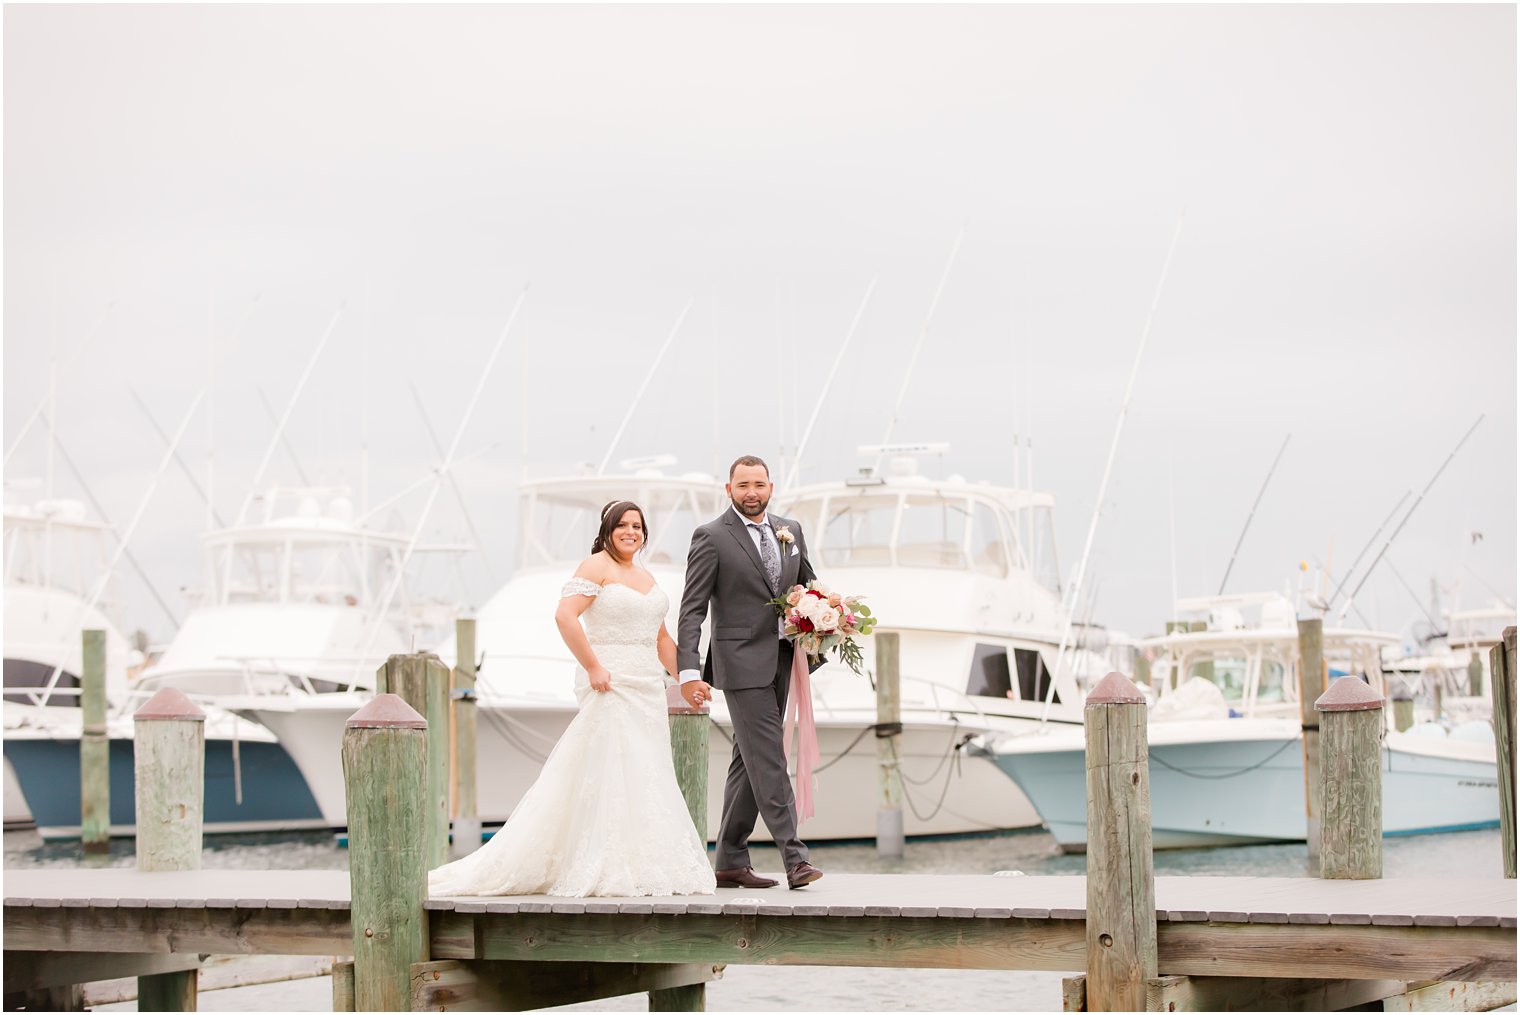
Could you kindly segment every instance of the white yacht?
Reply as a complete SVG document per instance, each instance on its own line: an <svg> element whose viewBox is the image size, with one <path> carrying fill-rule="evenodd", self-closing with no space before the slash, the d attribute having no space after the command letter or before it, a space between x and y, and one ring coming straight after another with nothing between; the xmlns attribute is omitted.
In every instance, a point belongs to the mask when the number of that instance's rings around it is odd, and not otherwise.
<svg viewBox="0 0 1520 1015"><path fill-rule="evenodd" d="M1101 675L1112 663L1094 647L1079 647L1075 666L1053 667L1063 625L1048 494L917 475L913 458L898 456L884 474L808 486L776 498L776 511L802 522L818 572L832 588L866 596L882 626L901 635L901 761L905 784L905 828L909 835L956 834L1036 825L1036 812L985 759L966 758L959 748L974 734L1028 726L1044 715L1080 715L1080 675ZM647 511L652 537L643 561L672 602L667 626L674 632L691 530L728 507L719 479L697 474L671 476L648 466L620 476L569 476L523 484L517 572L478 612L479 815L488 822L505 820L574 715L574 662L551 621L561 586L586 552L602 507L614 498L635 500ZM801 829L810 840L873 838L879 775L875 746L876 703L871 681L831 661L812 677L820 750L814 815ZM281 694L240 702L239 708L278 733L300 765L323 812L334 825L343 824L343 781L332 746L362 696ZM721 693L714 702L709 814L714 835L732 743ZM446 663L454 662L454 642L447 638L437 649ZM1076 642L1095 642L1101 631L1081 628ZM875 663L870 639L864 640L868 668Z"/></svg>
<svg viewBox="0 0 1520 1015"><path fill-rule="evenodd" d="M1446 629L1427 639L1417 648L1384 652L1383 669L1391 688L1402 688L1411 694L1422 712L1437 720L1487 719L1492 712L1490 650L1502 642L1503 630L1516 624L1516 608L1499 601L1484 607L1443 612Z"/></svg>
<svg viewBox="0 0 1520 1015"><path fill-rule="evenodd" d="M1178 616L1188 618L1167 635L1141 641L1140 648L1151 655L1149 737L1153 841L1156 849L1301 840L1305 835L1305 783L1298 684L1298 634L1294 604L1284 596L1266 593L1178 601ZM1404 733L1389 729L1384 742L1383 810L1385 835L1489 827L1499 820L1494 744L1486 721L1447 726L1426 722ZM1064 850L1081 853L1086 847L1084 732L1080 724L1052 723L1017 734L983 738L971 750L993 760L1036 806L1044 822ZM1364 679L1386 695L1380 652L1398 638L1381 632L1327 626L1323 633L1324 654L1331 679Z"/></svg>
<svg viewBox="0 0 1520 1015"><path fill-rule="evenodd" d="M374 527L356 515L346 487L271 487L253 499L248 519L206 535L207 571L199 601L161 657L135 683L142 694L173 686L219 711L247 701L341 699L350 715L373 686L375 673L387 657L436 640L452 618L452 608L414 599L403 575L410 535ZM326 827L332 824L308 788L300 762L307 754L330 755L336 764L338 739L323 742L299 736L284 741L264 726L239 717L235 745L207 725L207 830ZM235 793L222 786L213 800L212 773L237 780ZM461 546L419 546L413 551L462 553Z"/></svg>
<svg viewBox="0 0 1520 1015"><path fill-rule="evenodd" d="M111 601L103 597L91 605L93 587L108 564L107 527L89 520L83 503L56 499L27 504L7 502L4 507L4 671L5 706L4 819L6 826L29 824L35 820L13 766L11 740L72 729L76 745L79 729L78 692L82 663L82 630L104 630L107 634L106 682L108 699L123 700L133 651L112 617ZM33 790L43 807L59 788L38 784ZM73 790L75 824L78 820L78 782Z"/></svg>

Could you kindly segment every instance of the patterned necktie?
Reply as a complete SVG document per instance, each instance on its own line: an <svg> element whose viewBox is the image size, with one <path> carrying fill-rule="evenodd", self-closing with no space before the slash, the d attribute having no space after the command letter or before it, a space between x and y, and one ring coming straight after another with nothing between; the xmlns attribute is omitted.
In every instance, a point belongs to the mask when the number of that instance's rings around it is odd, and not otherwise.
<svg viewBox="0 0 1520 1015"><path fill-rule="evenodd" d="M766 538L764 527L756 524L748 523L756 531L759 537L760 555L770 589L774 596L779 594L781 575L781 570L779 558L770 540Z"/></svg>

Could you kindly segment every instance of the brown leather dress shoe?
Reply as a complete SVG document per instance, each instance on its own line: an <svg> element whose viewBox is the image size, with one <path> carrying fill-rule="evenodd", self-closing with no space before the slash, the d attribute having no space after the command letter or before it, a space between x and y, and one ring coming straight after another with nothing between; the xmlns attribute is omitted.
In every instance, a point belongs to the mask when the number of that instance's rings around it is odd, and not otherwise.
<svg viewBox="0 0 1520 1015"><path fill-rule="evenodd" d="M752 867L746 867L715 871L716 887L723 888L740 888L759 889L775 887L780 883L776 880L762 877L755 873Z"/></svg>
<svg viewBox="0 0 1520 1015"><path fill-rule="evenodd" d="M823 872L805 860L787 871L788 884L790 889L796 889L801 888L823 877Z"/></svg>

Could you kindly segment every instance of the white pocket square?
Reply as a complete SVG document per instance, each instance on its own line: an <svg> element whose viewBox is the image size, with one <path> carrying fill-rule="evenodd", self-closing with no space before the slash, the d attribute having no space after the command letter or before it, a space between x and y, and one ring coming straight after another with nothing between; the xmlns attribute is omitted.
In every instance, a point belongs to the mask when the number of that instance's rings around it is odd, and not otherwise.
<svg viewBox="0 0 1520 1015"><path fill-rule="evenodd" d="M790 556L797 556L800 551L795 545L791 549Z"/></svg>

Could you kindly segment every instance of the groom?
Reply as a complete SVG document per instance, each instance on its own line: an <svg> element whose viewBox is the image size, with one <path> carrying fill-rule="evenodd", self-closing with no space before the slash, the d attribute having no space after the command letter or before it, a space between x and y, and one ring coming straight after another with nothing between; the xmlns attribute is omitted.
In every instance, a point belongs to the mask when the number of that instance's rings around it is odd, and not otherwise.
<svg viewBox="0 0 1520 1015"><path fill-rule="evenodd" d="M754 873L747 845L757 817L762 815L784 862L789 888L798 889L822 877L822 872L808 862L808 851L797 835L795 809L783 742L783 720L793 660L793 646L781 636L780 617L768 601L792 586L816 578L797 522L766 514L773 488L765 462L755 456L742 456L732 464L726 489L733 507L693 532L678 625L678 652L682 695L695 707L711 698L711 684L724 692L734 732L734 749L726 783L715 865L718 888L772 888L777 882ZM699 631L711 605L711 640L704 670L699 670Z"/></svg>

